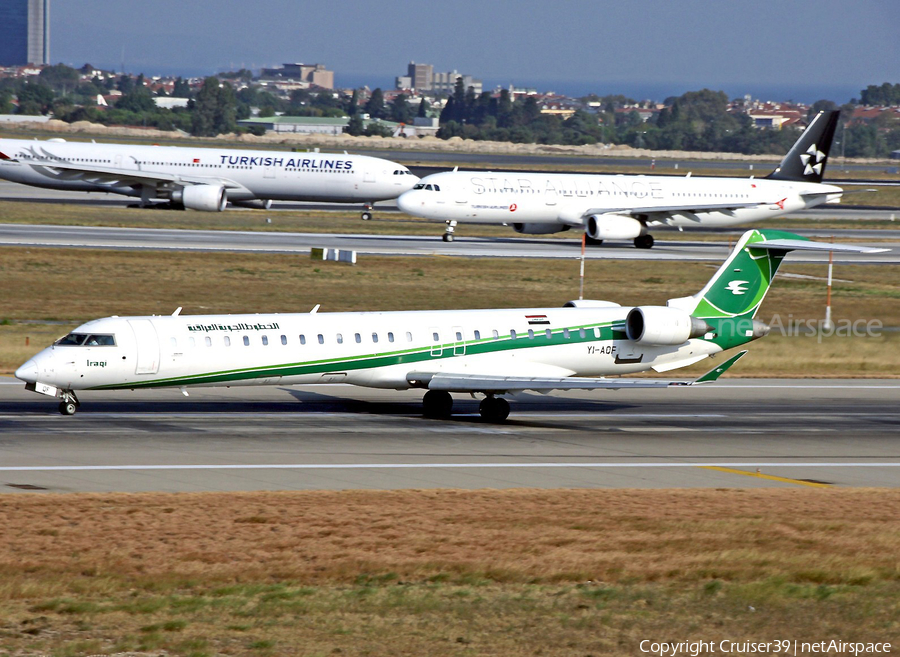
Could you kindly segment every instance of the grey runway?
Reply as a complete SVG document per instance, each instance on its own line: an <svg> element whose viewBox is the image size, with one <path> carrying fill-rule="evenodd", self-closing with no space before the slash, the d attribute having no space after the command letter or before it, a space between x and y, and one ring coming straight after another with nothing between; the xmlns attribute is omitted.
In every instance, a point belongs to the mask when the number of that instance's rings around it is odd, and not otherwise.
<svg viewBox="0 0 900 657"><path fill-rule="evenodd" d="M151 229L11 224L0 224L0 245L10 246L208 251L275 253L307 255L313 247L353 250L362 255L405 256L519 257L532 258L580 258L580 239L541 239L521 237L497 238L459 237L452 243L442 242L438 236L340 234ZM589 248L585 256L591 259L665 260L721 262L729 253L729 240L723 235L721 241L667 241L661 232L655 248L648 250L635 248L628 242ZM900 231L861 231L862 239L872 239L872 233L884 233L885 241L871 241L867 245L893 249L887 253L864 255L839 253L834 256L836 263L900 264ZM828 262L827 253L797 252L791 255L791 262ZM844 231L843 237L854 237L857 231Z"/></svg>
<svg viewBox="0 0 900 657"><path fill-rule="evenodd" d="M384 391L343 386L195 389L187 399L175 390L82 393L83 408L74 418L57 415L54 400L30 393L7 377L0 384L0 491L160 491L559 487L711 487L900 486L900 406L900 380L733 380L714 386L688 389L561 394L549 397L527 394L512 399L513 412L507 424L487 424L477 414L477 401L458 395L453 419L444 422L421 417L421 391Z"/></svg>

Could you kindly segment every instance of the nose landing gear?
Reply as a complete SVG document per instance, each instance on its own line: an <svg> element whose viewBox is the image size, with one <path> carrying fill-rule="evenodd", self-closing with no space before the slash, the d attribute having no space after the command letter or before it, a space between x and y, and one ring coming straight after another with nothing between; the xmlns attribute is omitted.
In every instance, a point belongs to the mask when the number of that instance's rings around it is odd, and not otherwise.
<svg viewBox="0 0 900 657"><path fill-rule="evenodd" d="M450 220L446 222L446 226L445 232L442 238L444 242L450 242L454 241L454 232L458 222L454 220Z"/></svg>
<svg viewBox="0 0 900 657"><path fill-rule="evenodd" d="M74 391L67 390L65 391L60 391L59 396L62 400L59 404L58 409L61 414L68 416L74 415L80 406L80 402L75 395Z"/></svg>
<svg viewBox="0 0 900 657"><path fill-rule="evenodd" d="M368 203L364 205L363 213L362 211L361 216L362 221L370 221L373 217L372 212L373 208L373 204Z"/></svg>

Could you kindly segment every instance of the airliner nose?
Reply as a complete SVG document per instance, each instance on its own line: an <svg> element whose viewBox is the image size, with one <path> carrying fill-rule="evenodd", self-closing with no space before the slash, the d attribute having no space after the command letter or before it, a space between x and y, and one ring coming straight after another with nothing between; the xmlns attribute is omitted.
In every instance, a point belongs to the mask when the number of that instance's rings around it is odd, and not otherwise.
<svg viewBox="0 0 900 657"><path fill-rule="evenodd" d="M397 199L397 205L400 210L405 213L409 213L411 208L413 207L412 199L409 197L414 196L414 192L408 191L400 195Z"/></svg>
<svg viewBox="0 0 900 657"><path fill-rule="evenodd" d="M38 367L34 360L29 360L15 371L15 377L27 383L37 383Z"/></svg>

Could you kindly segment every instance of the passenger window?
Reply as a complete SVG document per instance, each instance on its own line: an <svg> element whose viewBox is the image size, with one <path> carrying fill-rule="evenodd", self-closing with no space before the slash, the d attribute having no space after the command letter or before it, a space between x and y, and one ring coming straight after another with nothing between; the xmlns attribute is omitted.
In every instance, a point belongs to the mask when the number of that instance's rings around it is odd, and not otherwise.
<svg viewBox="0 0 900 657"><path fill-rule="evenodd" d="M586 331L584 328L580 328L579 330L579 334L580 338L585 338L586 336Z"/></svg>
<svg viewBox="0 0 900 657"><path fill-rule="evenodd" d="M439 340L439 335L437 332L433 332L433 340L434 342L438 342Z"/></svg>
<svg viewBox="0 0 900 657"><path fill-rule="evenodd" d="M317 339L318 337L318 343L320 344L324 344L324 338L323 334L318 334Z"/></svg>
<svg viewBox="0 0 900 657"><path fill-rule="evenodd" d="M412 342L413 338L411 332L406 332L406 338L408 342Z"/></svg>
<svg viewBox="0 0 900 657"><path fill-rule="evenodd" d="M250 343L249 336L244 335L246 336L243 336L243 342L244 346L249 346Z"/></svg>
<svg viewBox="0 0 900 657"><path fill-rule="evenodd" d="M269 345L268 344L268 337L264 335L263 337L262 335L262 344L265 346Z"/></svg>
<svg viewBox="0 0 900 657"><path fill-rule="evenodd" d="M535 336L534 331L533 329L528 329L528 335L529 339L534 339Z"/></svg>
<svg viewBox="0 0 900 657"><path fill-rule="evenodd" d="M372 332L372 339L373 343L377 343L378 341L378 337L377 333Z"/></svg>
<svg viewBox="0 0 900 657"><path fill-rule="evenodd" d="M228 347L231 345L231 341L229 336L224 336L224 344L227 348Z"/></svg>
<svg viewBox="0 0 900 657"><path fill-rule="evenodd" d="M306 340L305 335L301 334L300 336L299 334L299 340L301 345L305 345L306 344Z"/></svg>
<svg viewBox="0 0 900 657"><path fill-rule="evenodd" d="M394 341L394 335L392 332L388 332L388 341L391 343L395 342Z"/></svg>
<svg viewBox="0 0 900 657"><path fill-rule="evenodd" d="M458 341L462 341L463 337L462 338L462 333L457 331L456 334L456 340Z"/></svg>
<svg viewBox="0 0 900 657"><path fill-rule="evenodd" d="M193 337L189 337L189 344L190 348L195 348L196 344L195 342L195 338L192 336Z"/></svg>
<svg viewBox="0 0 900 657"><path fill-rule="evenodd" d="M570 339L570 332L567 328L563 330L563 335L564 339Z"/></svg>
<svg viewBox="0 0 900 657"><path fill-rule="evenodd" d="M338 344L342 344L343 342L343 338L341 333L337 333L336 338L336 340Z"/></svg>
<svg viewBox="0 0 900 657"><path fill-rule="evenodd" d="M361 336L359 333L355 333L354 338L355 336L355 342L357 343L361 343Z"/></svg>
<svg viewBox="0 0 900 657"><path fill-rule="evenodd" d="M211 347L212 345L212 341L211 337L207 336L206 336L204 340L205 340L205 344L207 347Z"/></svg>
<svg viewBox="0 0 900 657"><path fill-rule="evenodd" d="M173 348L171 349L176 349L177 347L177 341L175 337L171 337L173 338L170 338L170 346Z"/></svg>
<svg viewBox="0 0 900 657"><path fill-rule="evenodd" d="M479 330L475 330L474 333L474 338L475 340L479 340L481 339L480 332Z"/></svg>
<svg viewBox="0 0 900 657"><path fill-rule="evenodd" d="M510 331L510 335L511 339L516 339L517 337L517 333L516 331L511 329Z"/></svg>
<svg viewBox="0 0 900 657"><path fill-rule="evenodd" d="M281 335L281 344L283 345L287 345L287 339L286 335Z"/></svg>
<svg viewBox="0 0 900 657"><path fill-rule="evenodd" d="M596 327L593 329L595 338L600 338L600 331L599 327Z"/></svg>
<svg viewBox="0 0 900 657"><path fill-rule="evenodd" d="M499 334L498 330L494 329L493 331L492 329L492 335L493 339L499 339Z"/></svg>

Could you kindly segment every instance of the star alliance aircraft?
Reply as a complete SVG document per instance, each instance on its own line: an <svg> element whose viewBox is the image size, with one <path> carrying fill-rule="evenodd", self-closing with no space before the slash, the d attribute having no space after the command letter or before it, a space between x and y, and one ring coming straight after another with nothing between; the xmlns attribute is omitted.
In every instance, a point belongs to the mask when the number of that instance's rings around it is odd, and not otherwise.
<svg viewBox="0 0 900 657"><path fill-rule="evenodd" d="M452 241L456 223L500 224L512 226L516 232L528 234L550 234L574 228L585 232L589 243L600 244L604 240L632 240L637 248L651 248L654 241L648 230L656 226L691 227L727 227L765 219L827 203L839 203L843 190L839 187L821 183L839 111L823 111L818 114L774 171L764 178L646 176L642 175L542 174L523 172L444 172L427 176L398 199L398 205L405 213L448 224L443 241Z"/></svg>

